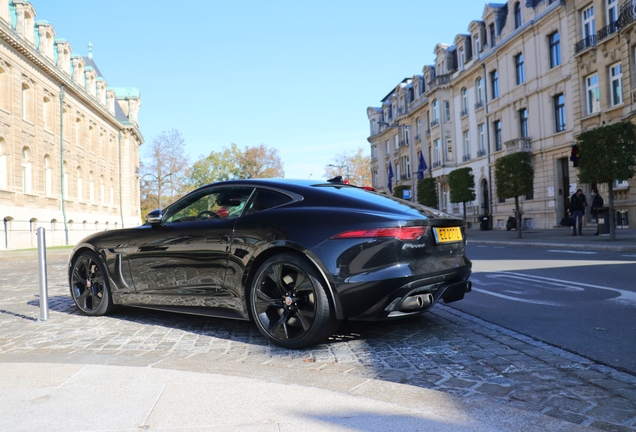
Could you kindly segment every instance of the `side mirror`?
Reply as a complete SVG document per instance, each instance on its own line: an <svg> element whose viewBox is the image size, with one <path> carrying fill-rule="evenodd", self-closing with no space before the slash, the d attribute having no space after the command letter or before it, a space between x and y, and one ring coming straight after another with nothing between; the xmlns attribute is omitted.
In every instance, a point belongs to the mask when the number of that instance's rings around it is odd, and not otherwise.
<svg viewBox="0 0 636 432"><path fill-rule="evenodd" d="M149 225L153 226L160 225L162 221L163 214L161 209L157 209L150 211L146 216L146 221Z"/></svg>

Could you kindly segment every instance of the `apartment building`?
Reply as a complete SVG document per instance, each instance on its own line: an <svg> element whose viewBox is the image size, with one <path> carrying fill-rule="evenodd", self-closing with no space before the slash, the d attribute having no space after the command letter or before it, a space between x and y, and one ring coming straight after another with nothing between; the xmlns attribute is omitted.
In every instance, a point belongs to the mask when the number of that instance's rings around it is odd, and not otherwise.
<svg viewBox="0 0 636 432"><path fill-rule="evenodd" d="M69 42L57 36L54 27L45 20L37 20L35 6L28 1L0 0L0 218L0 249L35 247L37 227L45 227L47 246L73 244L91 232L138 225L140 220L138 169L139 163L139 146L144 142L137 121L141 102L139 90L132 88L110 88L93 58L90 45L86 56L75 53Z"/></svg>
<svg viewBox="0 0 636 432"><path fill-rule="evenodd" d="M371 127L372 170L378 190L388 191L389 167L400 170L400 176L394 175L395 184L407 184L416 166L412 160L410 169L403 167L412 144L414 153L423 152L428 169L425 175L434 177L438 183L439 209L459 216L462 205L450 203L447 177L452 170L461 167L471 167L475 176L477 200L467 205L467 220L477 223L480 215L490 214L494 228L504 228L507 217L513 214L514 200L498 198L494 175L494 163L500 157L519 151L532 152L535 175L533 191L521 198L524 226L543 229L555 227L566 212L571 193L580 186L587 194L594 185L578 185L577 172L569 158L577 136L587 129L617 121L629 121L634 100L628 91L636 49L628 41L633 23L627 17L634 9L632 0L620 6L616 0L572 1L544 0L522 1L510 0L503 3L485 5L481 19L469 22L466 34L458 34L452 44L439 43L434 48L435 64L423 66L422 74L404 80L383 99L381 107L367 109ZM626 213L634 205L629 182L619 183L615 196L619 209ZM394 135L414 128L421 131L420 140L406 142ZM596 32L597 18L604 29ZM598 185L602 195L608 193Z"/></svg>

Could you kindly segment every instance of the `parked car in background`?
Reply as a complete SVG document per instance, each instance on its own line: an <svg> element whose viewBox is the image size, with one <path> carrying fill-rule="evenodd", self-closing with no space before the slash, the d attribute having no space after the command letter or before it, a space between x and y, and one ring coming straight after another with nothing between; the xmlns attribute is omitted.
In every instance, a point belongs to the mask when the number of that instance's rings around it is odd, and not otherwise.
<svg viewBox="0 0 636 432"><path fill-rule="evenodd" d="M276 345L296 349L323 341L335 332L340 322L346 319L381 319L406 316L427 311L438 301L450 302L462 299L470 289L471 262L465 255L465 221L436 210L343 183L339 177L328 181L265 179L225 181L198 188L164 209L149 212L144 226L93 234L77 244L69 259L68 272L71 295L80 310L87 315L106 315L119 305L253 321L264 336Z"/></svg>

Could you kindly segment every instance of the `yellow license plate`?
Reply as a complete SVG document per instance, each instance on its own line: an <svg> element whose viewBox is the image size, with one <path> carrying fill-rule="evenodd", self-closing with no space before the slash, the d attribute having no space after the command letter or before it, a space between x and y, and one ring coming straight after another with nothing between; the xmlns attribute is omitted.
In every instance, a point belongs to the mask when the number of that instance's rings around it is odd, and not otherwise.
<svg viewBox="0 0 636 432"><path fill-rule="evenodd" d="M460 227L454 227L442 228L434 227L433 230L436 242L436 243L440 243L457 242L463 240L461 231Z"/></svg>

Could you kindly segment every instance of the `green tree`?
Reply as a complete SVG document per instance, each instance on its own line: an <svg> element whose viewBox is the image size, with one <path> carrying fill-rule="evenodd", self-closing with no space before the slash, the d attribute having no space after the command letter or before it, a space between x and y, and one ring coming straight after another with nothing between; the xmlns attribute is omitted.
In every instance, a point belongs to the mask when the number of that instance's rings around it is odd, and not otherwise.
<svg viewBox="0 0 636 432"><path fill-rule="evenodd" d="M476 199L474 176L470 167L469 167L452 170L449 174L448 179L450 190L450 201L453 203L463 203L463 211L465 221L466 219L466 203Z"/></svg>
<svg viewBox="0 0 636 432"><path fill-rule="evenodd" d="M417 186L417 199L419 203L429 207L436 208L438 207L437 182L435 178L429 177L418 181Z"/></svg>
<svg viewBox="0 0 636 432"><path fill-rule="evenodd" d="M262 178L283 177L284 173L277 149L270 149L262 144L254 147L246 147L242 150L234 143L228 147L224 147L220 152L213 151L206 157L202 157L192 165L188 174L189 184L192 189L213 182L245 178Z"/></svg>
<svg viewBox="0 0 636 432"><path fill-rule="evenodd" d="M370 156L366 154L362 147L358 147L355 151L347 151L337 154L334 158L334 163L325 167L325 178L332 178L337 176L341 176L345 179L349 179L350 183L359 186L370 186L372 182L370 167Z"/></svg>
<svg viewBox="0 0 636 432"><path fill-rule="evenodd" d="M517 220L517 227L518 237L522 238L522 215L519 206L519 196L526 195L533 191L534 171L532 164L532 155L528 152L517 152L497 159L495 163L495 180L497 188L497 193L500 198L515 198L515 212Z"/></svg>
<svg viewBox="0 0 636 432"><path fill-rule="evenodd" d="M610 240L616 240L614 212L613 186L615 181L625 181L632 178L636 173L636 126L630 122L620 122L610 125L583 132L576 140L579 148L578 177L581 183L604 183L608 185L609 194L608 201L610 216Z"/></svg>

